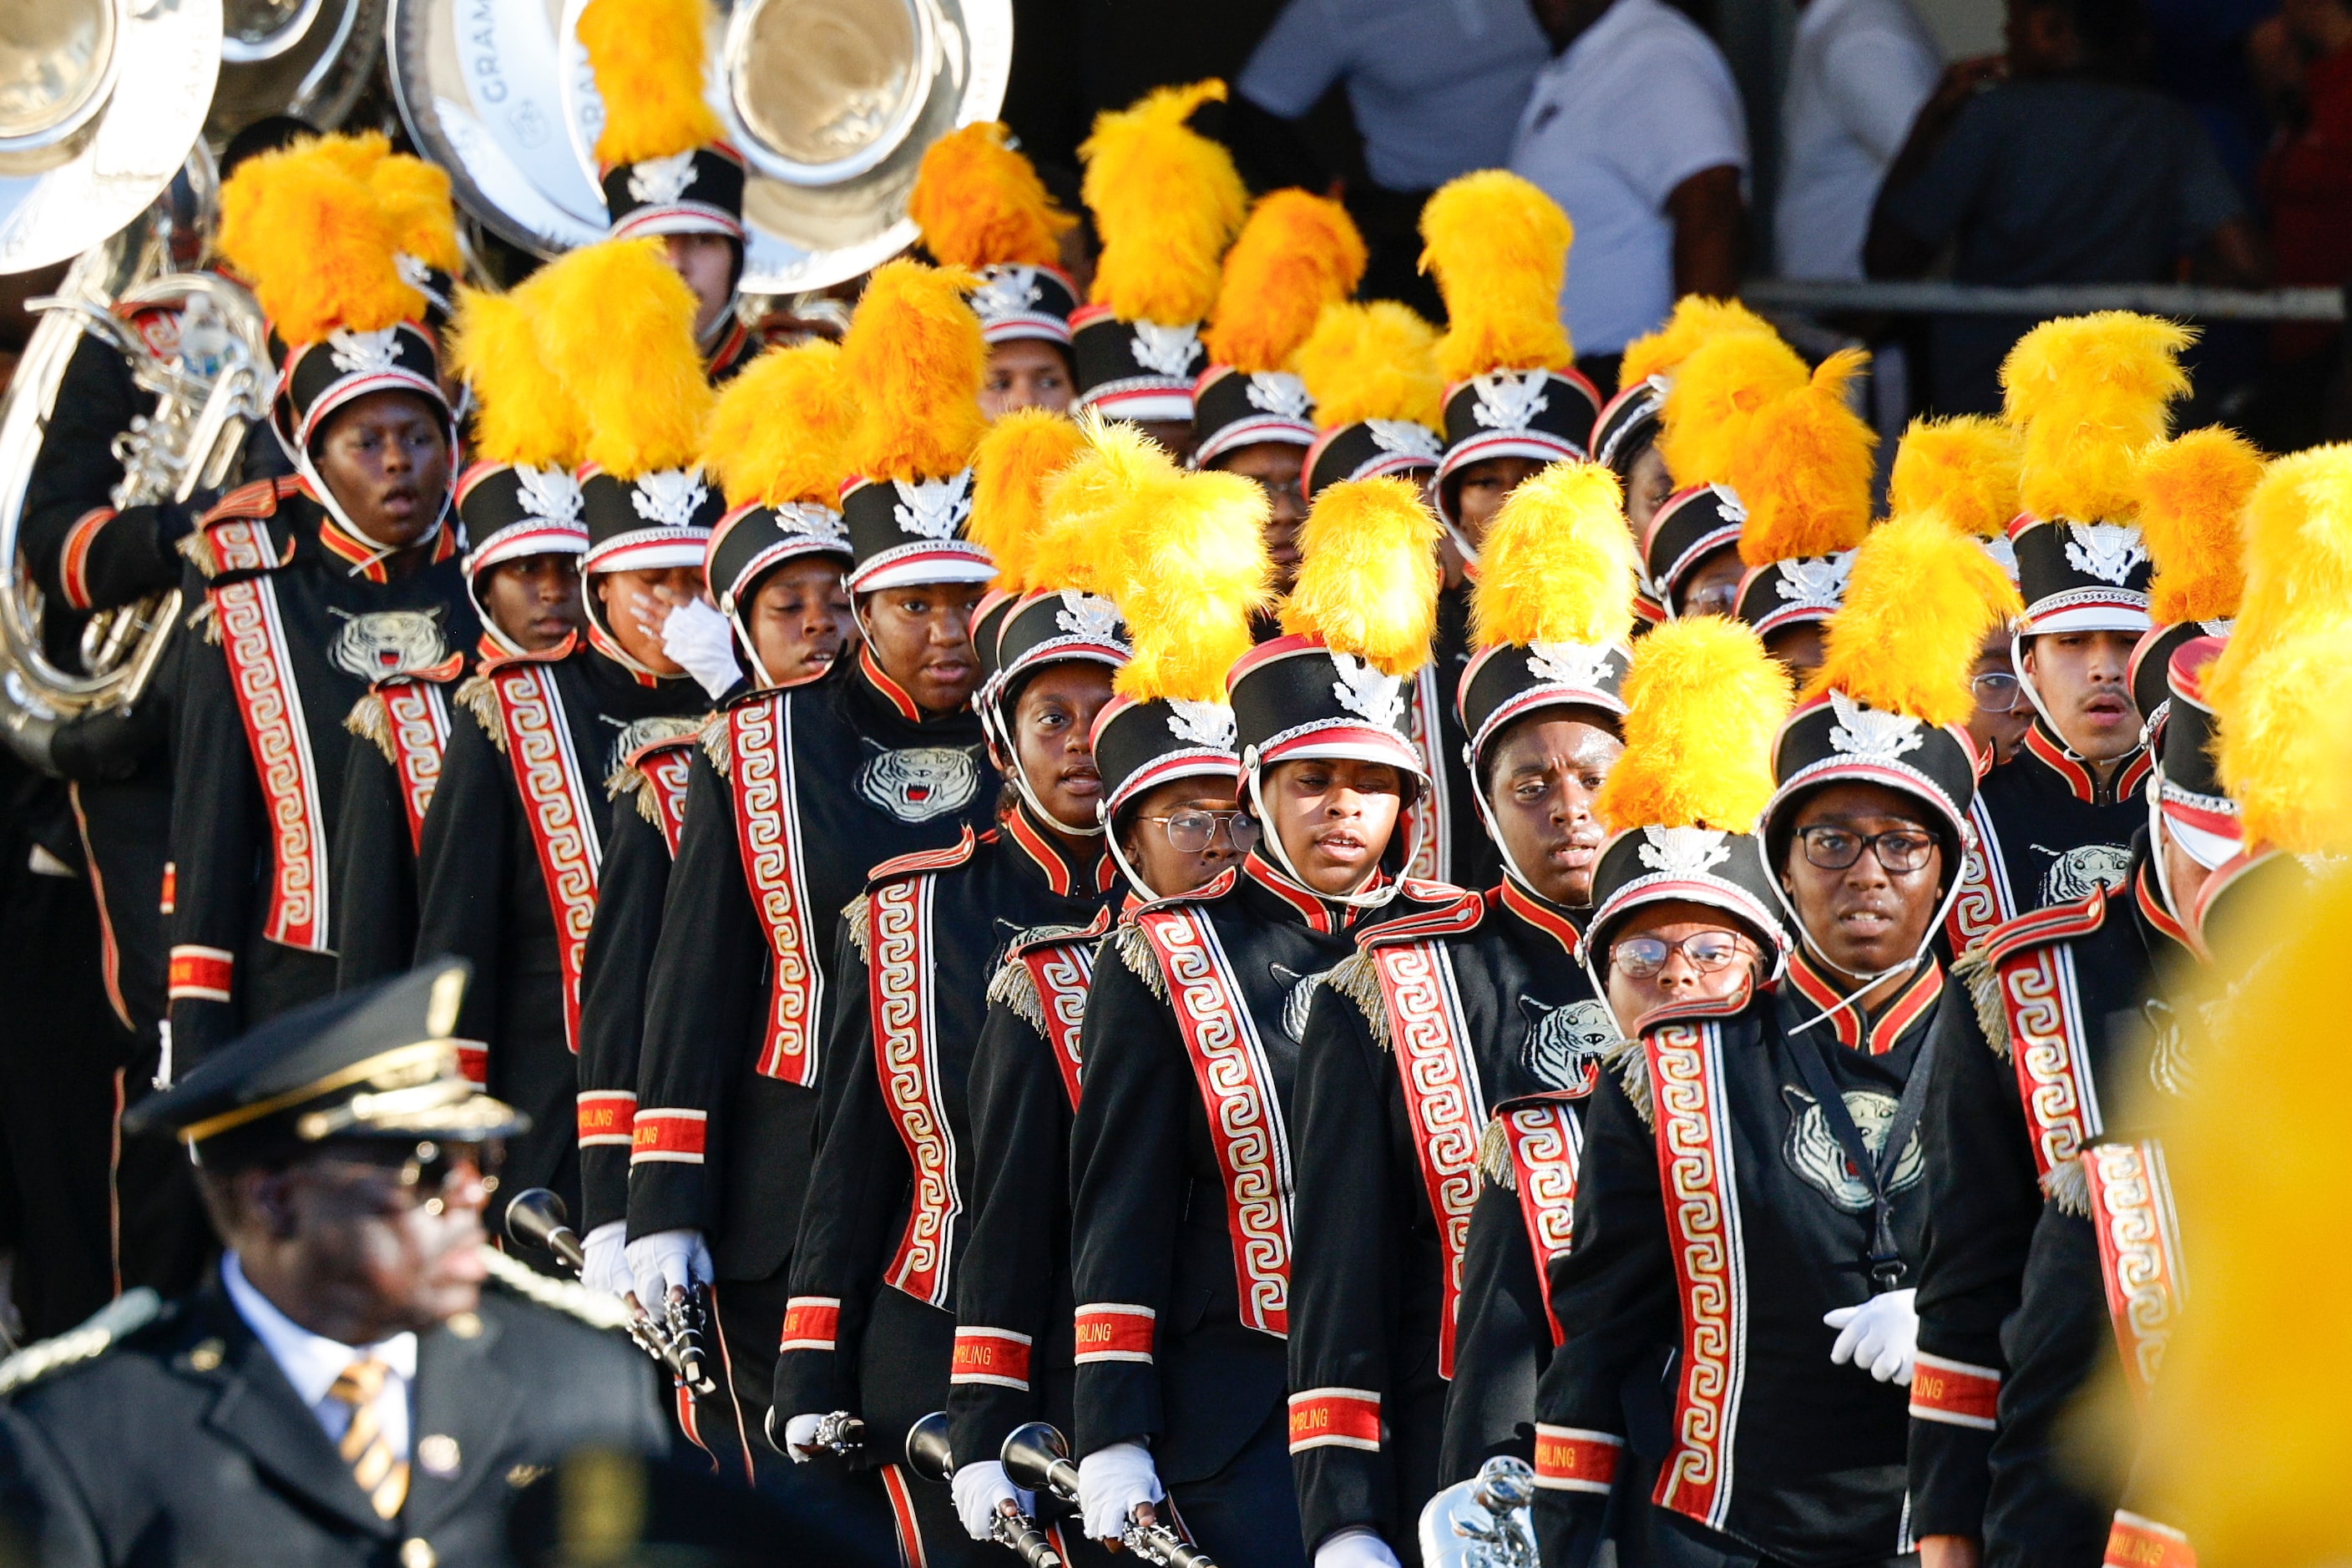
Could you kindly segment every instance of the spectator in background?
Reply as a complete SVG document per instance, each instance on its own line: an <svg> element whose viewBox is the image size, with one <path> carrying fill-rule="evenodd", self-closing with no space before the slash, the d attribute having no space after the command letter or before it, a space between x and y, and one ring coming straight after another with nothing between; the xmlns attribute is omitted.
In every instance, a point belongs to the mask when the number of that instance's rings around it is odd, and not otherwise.
<svg viewBox="0 0 2352 1568"><path fill-rule="evenodd" d="M1852 280L1863 278L1862 251L1874 195L1942 71L1941 49L1908 0L1801 0L1781 111L1783 158L1774 228L1777 270L1783 278Z"/></svg>
<svg viewBox="0 0 2352 1568"><path fill-rule="evenodd" d="M1227 124L1238 158L1255 184L1328 188L1335 172L1317 167L1297 128L1334 83L1344 83L1370 183L1349 184L1344 198L1370 250L1360 296L1403 300L1434 319L1442 312L1433 289L1418 272L1420 208L1433 190L1459 174L1504 163L1531 84L1546 58L1546 44L1522 0L1289 0L1241 72Z"/></svg>
<svg viewBox="0 0 2352 1568"><path fill-rule="evenodd" d="M2147 42L2136 0L2008 0L2005 58L1957 62L1923 109L1877 199L1864 252L1866 272L1876 279L1922 276L1950 244L1956 282L2003 286L2068 282L2145 282L2175 279L2185 269L2203 281L2253 288L2266 283L2267 259L2238 193L2191 111L2139 83ZM1939 414L1999 412L1998 366L2031 320L1970 316L1936 318L1930 327L1929 405Z"/></svg>
<svg viewBox="0 0 2352 1568"><path fill-rule="evenodd" d="M2352 282L2352 6L2344 0L2284 0L2278 20L2301 66L2301 84L2293 112L2297 121L2274 145L2261 170L2261 192L2270 213L2277 280L2282 285L2339 287ZM2283 365L2299 365L2323 359L2336 348L2341 330L2309 322L2281 327L2273 343Z"/></svg>
<svg viewBox="0 0 2352 1568"><path fill-rule="evenodd" d="M1682 293L1729 297L1738 290L1745 216L1743 184L1749 165L1744 110L1727 65L1714 42L1685 15L1660 0L1528 0L1557 57L1539 73L1520 123L1508 166L1554 196L1576 226L1560 306L1586 375L1603 390L1615 385L1617 362L1626 343L1658 328Z"/></svg>

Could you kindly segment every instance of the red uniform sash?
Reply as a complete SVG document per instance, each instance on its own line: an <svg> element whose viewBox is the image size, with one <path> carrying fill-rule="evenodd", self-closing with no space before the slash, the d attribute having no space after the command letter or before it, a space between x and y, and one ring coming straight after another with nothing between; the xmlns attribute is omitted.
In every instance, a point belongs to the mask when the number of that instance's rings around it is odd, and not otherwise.
<svg viewBox="0 0 2352 1568"><path fill-rule="evenodd" d="M270 824L273 853L269 897L263 934L270 941L320 954L331 951L329 855L315 763L301 696L292 670L282 616L271 578L259 576L212 587L208 595ZM220 571L252 570L276 563L258 525L221 524L207 531Z"/></svg>
<svg viewBox="0 0 2352 1568"><path fill-rule="evenodd" d="M1654 1496L1654 1502L1718 1529L1727 1514L1732 1492L1732 1445L1739 1413L1746 1335L1744 1247L1727 1110L1722 1100L1719 1027L1708 1023L1670 1023L1653 1029L1645 1040L1655 1111L1655 1138L1662 1189L1679 1289L1683 1352L1674 1419L1673 1447L1661 1468Z"/></svg>
<svg viewBox="0 0 2352 1568"><path fill-rule="evenodd" d="M1969 814L1977 842L1964 855L1959 888L1946 922L1951 953L1959 956L2016 915L2001 848L1982 796L1979 795L1970 804Z"/></svg>
<svg viewBox="0 0 2352 1568"><path fill-rule="evenodd" d="M1160 958L1173 1013L1188 1053L1223 1179L1241 1320L1247 1327L1279 1337L1286 1337L1288 1274L1291 1258L1291 1166L1283 1113L1265 1052L1208 917L1192 909L1177 907L1140 911L1135 919Z"/></svg>
<svg viewBox="0 0 2352 1568"><path fill-rule="evenodd" d="M913 1191L908 1224L884 1278L887 1284L935 1307L948 1307L951 1229L962 1205L955 1179L953 1139L938 1077L929 962L932 879L918 875L893 882L869 894L869 994L876 1065L881 1089L911 1164Z"/></svg>
<svg viewBox="0 0 2352 1568"><path fill-rule="evenodd" d="M1545 1281L1546 1313L1555 1348L1563 1342L1565 1331L1549 1306L1549 1265L1570 1250L1572 1240L1572 1212L1581 1153L1581 1127L1565 1099L1509 1107L1501 1113L1500 1121L1513 1168L1521 1215L1539 1279Z"/></svg>
<svg viewBox="0 0 2352 1568"><path fill-rule="evenodd" d="M1409 739L1423 761L1428 781L1402 816L1402 842L1412 847L1413 858L1402 875L1430 880L1444 879L1454 874L1447 841L1451 823L1440 718L1444 700L1434 662L1423 665L1409 687L1406 719Z"/></svg>
<svg viewBox="0 0 2352 1568"><path fill-rule="evenodd" d="M1415 1153L1440 1240L1442 1277L1439 1373L1449 1381L1453 1373L1463 1254L1476 1194L1479 1135L1486 1119L1450 961L1441 943L1426 942L1377 946L1370 950L1389 1023L1397 1070L1412 1130Z"/></svg>
<svg viewBox="0 0 2352 1568"><path fill-rule="evenodd" d="M2143 1409L2186 1297L2176 1215L2162 1147L2156 1140L2136 1142L2099 1142L2083 1154L2106 1299L2126 1380Z"/></svg>
<svg viewBox="0 0 2352 1568"><path fill-rule="evenodd" d="M523 658L486 670L497 700L509 757L542 875L557 939L562 986L566 1045L577 1051L582 968L595 906L601 855L601 838L552 669L543 662Z"/></svg>
<svg viewBox="0 0 2352 1568"><path fill-rule="evenodd" d="M800 842L788 704L781 694L738 706L727 714L732 754L732 790L738 836L748 890L768 936L772 974L766 1036L756 1066L761 1075L807 1088L816 1083L823 980L814 956L815 941Z"/></svg>
<svg viewBox="0 0 2352 1568"><path fill-rule="evenodd" d="M439 668L379 682L375 692L383 708L392 758L399 781L413 853L420 848L424 816L439 777L450 728L448 703L439 683L454 677L462 667L462 657L454 655Z"/></svg>
<svg viewBox="0 0 2352 1568"><path fill-rule="evenodd" d="M1091 939L1076 939L1061 942L1041 942L1022 952L1020 959L1034 984L1045 1023L1045 1031L1072 1109L1078 1105L1080 1087L1080 1034L1091 976L1094 951Z"/></svg>
<svg viewBox="0 0 2352 1568"><path fill-rule="evenodd" d="M2065 939L2096 929L2103 915L2103 897L2095 892L2085 902L2041 910L2004 924L1987 944L1987 956L1998 978L2000 1005L2009 1027L2011 1061L2032 1141L2038 1175L2044 1179L2076 1158L2103 1126L2090 1061L2072 947Z"/></svg>

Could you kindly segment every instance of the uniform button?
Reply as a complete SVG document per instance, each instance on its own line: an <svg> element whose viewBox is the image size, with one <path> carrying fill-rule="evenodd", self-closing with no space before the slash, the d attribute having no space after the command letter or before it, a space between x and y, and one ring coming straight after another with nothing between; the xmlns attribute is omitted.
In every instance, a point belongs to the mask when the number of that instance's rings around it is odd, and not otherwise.
<svg viewBox="0 0 2352 1568"><path fill-rule="evenodd" d="M429 1434L421 1438L417 1444L416 1455L419 1465L427 1474L446 1478L456 1475L460 1466L460 1449L457 1439L446 1434Z"/></svg>
<svg viewBox="0 0 2352 1568"><path fill-rule="evenodd" d="M195 1371L208 1373L221 1367L225 1354L225 1344L220 1339L208 1338L192 1348L187 1356L187 1364Z"/></svg>
<svg viewBox="0 0 2352 1568"><path fill-rule="evenodd" d="M473 1311L459 1311L446 1321L449 1331L460 1339L471 1340L479 1336L482 1331L481 1319Z"/></svg>
<svg viewBox="0 0 2352 1568"><path fill-rule="evenodd" d="M398 1555L402 1568L437 1568L437 1552L424 1538L410 1538L402 1544Z"/></svg>

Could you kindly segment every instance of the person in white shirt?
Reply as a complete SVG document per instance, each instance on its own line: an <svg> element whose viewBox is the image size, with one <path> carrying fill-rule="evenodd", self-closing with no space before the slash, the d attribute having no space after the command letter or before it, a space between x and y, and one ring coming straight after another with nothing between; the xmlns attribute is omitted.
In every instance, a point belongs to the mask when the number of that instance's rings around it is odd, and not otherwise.
<svg viewBox="0 0 2352 1568"><path fill-rule="evenodd" d="M1576 227L1560 306L1586 374L1602 387L1615 384L1615 361L1628 342L1658 329L1682 293L1727 297L1737 291L1745 216L1743 190L1749 157L1742 103L1721 51L1686 16L1660 0L1529 0L1530 9L1558 54L1537 79L1517 132L1509 166L1558 200Z"/></svg>
<svg viewBox="0 0 2352 1568"><path fill-rule="evenodd" d="M1774 215L1775 267L1783 278L1849 280L1863 279L1862 249L1877 189L1943 70L1941 50L1908 0L1799 0L1800 11L1781 110L1782 176Z"/></svg>

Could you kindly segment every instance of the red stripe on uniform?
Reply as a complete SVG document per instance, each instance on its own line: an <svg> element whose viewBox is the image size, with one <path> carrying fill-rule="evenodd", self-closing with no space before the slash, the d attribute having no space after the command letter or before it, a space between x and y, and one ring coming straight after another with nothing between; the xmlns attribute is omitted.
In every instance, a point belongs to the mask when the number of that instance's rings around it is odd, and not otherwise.
<svg viewBox="0 0 2352 1568"><path fill-rule="evenodd" d="M1288 1447L1293 1454L1318 1447L1336 1446L1378 1452L1381 1447L1380 1394L1374 1391L1326 1387L1290 1394L1288 1404Z"/></svg>
<svg viewBox="0 0 2352 1568"><path fill-rule="evenodd" d="M100 507L83 513L69 528L61 545L59 562L59 584L62 596L74 610L86 611L93 608L87 577L89 553L100 531L118 515L111 507Z"/></svg>
<svg viewBox="0 0 2352 1568"><path fill-rule="evenodd" d="M2188 1537L2178 1530L2137 1514L2119 1510L2115 1513L2103 1560L2107 1568L2196 1568L2197 1556Z"/></svg>
<svg viewBox="0 0 2352 1568"><path fill-rule="evenodd" d="M1077 1309L1075 1321L1075 1360L1077 1364L1112 1361L1152 1363L1156 1313L1149 1307L1124 1304L1091 1303Z"/></svg>
<svg viewBox="0 0 2352 1568"><path fill-rule="evenodd" d="M458 1042L457 1050L458 1069L461 1076L478 1090L487 1089L488 1049L486 1045L478 1042Z"/></svg>
<svg viewBox="0 0 2352 1568"><path fill-rule="evenodd" d="M189 999L230 1002L235 954L226 950L197 945L178 945L170 951L167 978L168 995L172 1000Z"/></svg>
<svg viewBox="0 0 2352 1568"><path fill-rule="evenodd" d="M1613 1484L1624 1441L1618 1436L1597 1431L1538 1424L1536 1430L1535 1467L1538 1486L1548 1489L1579 1491L1605 1495Z"/></svg>
<svg viewBox="0 0 2352 1568"><path fill-rule="evenodd" d="M636 1095L627 1091L582 1091L577 1096L577 1139L580 1146L603 1145L633 1146Z"/></svg>
<svg viewBox="0 0 2352 1568"><path fill-rule="evenodd" d="M1916 1356L1908 1412L1914 1418L1990 1430L1995 1429L2000 1374L1997 1370L1950 1361L1921 1352Z"/></svg>
<svg viewBox="0 0 2352 1568"><path fill-rule="evenodd" d="M634 1119L632 1136L632 1163L646 1162L703 1163L708 1112L698 1110L656 1109L637 1110Z"/></svg>
<svg viewBox="0 0 2352 1568"><path fill-rule="evenodd" d="M782 1328L780 1351L808 1350L832 1351L836 1344L841 1303L838 1298L800 1298L788 1300Z"/></svg>
<svg viewBox="0 0 2352 1568"><path fill-rule="evenodd" d="M1029 1369L1032 1342L1030 1336L1005 1330L984 1328L958 1328L951 1362L950 1384L985 1384L1025 1391L1030 1388Z"/></svg>

